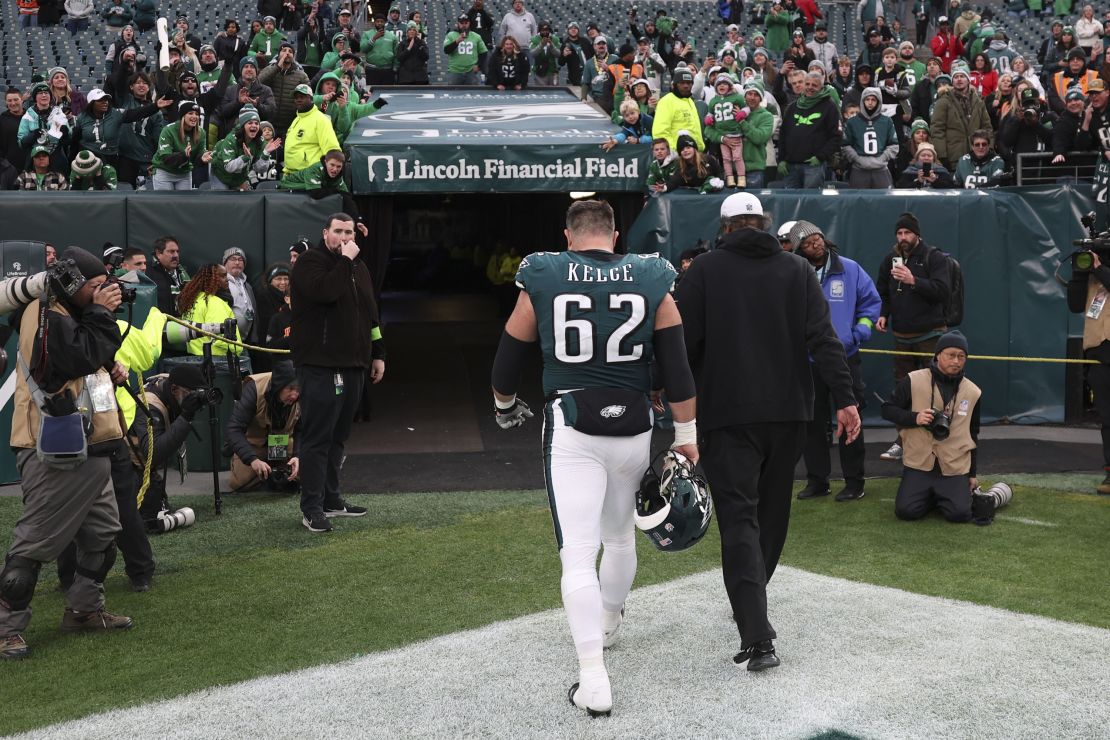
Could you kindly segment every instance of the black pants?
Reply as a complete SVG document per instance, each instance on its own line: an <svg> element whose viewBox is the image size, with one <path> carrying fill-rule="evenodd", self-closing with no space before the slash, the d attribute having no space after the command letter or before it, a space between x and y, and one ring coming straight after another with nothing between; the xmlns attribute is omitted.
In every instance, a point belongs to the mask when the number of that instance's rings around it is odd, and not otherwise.
<svg viewBox="0 0 1110 740"><path fill-rule="evenodd" d="M916 19L916 44L920 46L925 44L929 25L929 18L922 19Z"/></svg>
<svg viewBox="0 0 1110 740"><path fill-rule="evenodd" d="M902 479L895 499L895 514L901 520L915 520L924 517L932 508L937 507L948 521L958 523L970 521L972 500L968 475L943 476L938 467L929 472L904 467Z"/></svg>
<svg viewBox="0 0 1110 740"><path fill-rule="evenodd" d="M830 414L836 412L832 408L831 395L815 364L811 363L810 367L815 393L813 419L808 425L804 454L807 476L812 481L827 486L831 470L831 458L829 450L831 438ZM845 436L839 439L838 444L841 466L847 486L862 489L864 481L864 464L865 454L863 429L852 444L845 444ZM853 389L856 401L862 405L865 387L860 373L860 355L857 353L846 358L853 379Z"/></svg>
<svg viewBox="0 0 1110 740"><path fill-rule="evenodd" d="M774 573L787 536L792 495L793 472L805 440L806 422L781 422L775 423L740 425L705 432L701 459L711 489L721 540L724 583L742 639L742 649L762 640L775 638L776 634L767 617L766 584Z"/></svg>
<svg viewBox="0 0 1110 740"><path fill-rule="evenodd" d="M126 574L131 578L153 576L155 563L144 523L139 513L136 502L138 483L125 443L121 442L118 448L111 456L111 475L121 528L116 540L118 548L124 559ZM57 564L59 579L64 585L73 581L77 562L76 543L70 543L58 557Z"/></svg>
<svg viewBox="0 0 1110 740"><path fill-rule="evenodd" d="M1105 469L1110 474L1110 365L1100 363L1096 365L1090 365L1087 374L1087 382L1092 392L1095 406L1101 426L1101 434Z"/></svg>
<svg viewBox="0 0 1110 740"><path fill-rule="evenodd" d="M298 455L300 459L301 509L306 516L321 513L325 505L338 507L340 499L339 486L339 474L344 454L344 448L362 394L366 372L364 368L346 368L340 370L307 365L298 368L300 386L300 435L298 443ZM338 372L343 378L342 392L337 392L335 377Z"/></svg>

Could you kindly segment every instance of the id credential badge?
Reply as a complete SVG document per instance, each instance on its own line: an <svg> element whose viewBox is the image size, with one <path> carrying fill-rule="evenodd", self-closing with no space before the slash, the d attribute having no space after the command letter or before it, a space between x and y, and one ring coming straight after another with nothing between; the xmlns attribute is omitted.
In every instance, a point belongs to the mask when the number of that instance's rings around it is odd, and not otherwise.
<svg viewBox="0 0 1110 740"><path fill-rule="evenodd" d="M1106 289L1100 289L1096 294L1091 304L1086 313L1086 317L1092 319L1098 319L1105 306L1108 296Z"/></svg>

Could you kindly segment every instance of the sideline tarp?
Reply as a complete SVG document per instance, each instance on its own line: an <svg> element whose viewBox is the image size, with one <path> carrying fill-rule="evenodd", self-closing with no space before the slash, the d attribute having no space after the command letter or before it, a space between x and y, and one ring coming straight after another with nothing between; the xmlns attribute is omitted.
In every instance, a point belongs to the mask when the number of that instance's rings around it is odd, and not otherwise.
<svg viewBox="0 0 1110 740"><path fill-rule="evenodd" d="M775 226L801 217L818 225L844 256L857 260L874 279L880 263L893 246L894 223L902 212L911 211L920 219L924 241L953 255L961 263L965 282L965 320L960 329L968 336L972 354L1035 357L1065 357L1069 326L1081 328L1081 319L1067 312L1064 287L1053 278L1058 262L1072 251L1071 240L1082 237L1079 215L1093 209L1088 193L1067 187L1046 186L1038 188L920 193L913 191L809 191L767 190L756 193ZM1005 418L1021 423L1064 422L1065 365L984 361L969 363L968 373L984 390L983 421ZM713 244L718 233L719 207L726 194L705 195L678 193L650 198L627 238L629 252L659 252L677 264L679 253L701 239ZM873 391L887 398L893 387L889 356L864 355L863 368L867 386L867 421L877 421L880 407ZM892 349L891 336L875 332L867 348ZM1060 274L1067 279L1071 268L1064 266ZM736 321L755 320L759 317L736 317Z"/></svg>
<svg viewBox="0 0 1110 740"><path fill-rule="evenodd" d="M388 106L357 122L346 142L352 159L353 189L356 194L454 192L643 191L650 149L647 145L621 145L607 153L599 147L617 128L603 111L580 100L567 88L551 88L517 91L498 91L486 88L411 88L392 88L381 97L388 99Z"/></svg>

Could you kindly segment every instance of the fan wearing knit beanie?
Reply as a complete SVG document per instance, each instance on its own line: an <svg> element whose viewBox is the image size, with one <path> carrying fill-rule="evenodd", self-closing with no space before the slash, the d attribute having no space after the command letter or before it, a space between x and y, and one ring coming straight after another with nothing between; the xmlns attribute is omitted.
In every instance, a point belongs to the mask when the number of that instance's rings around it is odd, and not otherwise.
<svg viewBox="0 0 1110 740"><path fill-rule="evenodd" d="M946 310L952 288L948 258L939 250L927 244L921 236L921 227L916 217L909 212L899 215L894 228L896 244L879 265L877 287L882 303L882 312L874 328L882 332L890 331L894 335L896 351L933 354L937 341L947 330ZM911 372L928 365L928 359L911 355L896 355L892 362L895 382L899 381ZM883 459L899 461L903 450L897 442L882 455Z"/></svg>
<svg viewBox="0 0 1110 740"><path fill-rule="evenodd" d="M808 221L798 220L791 229L789 239L795 245L794 252L807 260L814 269L829 307L832 324L843 346L853 381L853 390L858 403L863 404L859 349L870 337L881 308L881 301L873 280L858 263L838 254L835 245L828 241L820 227ZM808 422L806 441L803 453L807 474L807 485L797 496L802 500L829 495L831 466L829 447L830 420L833 414L831 393L816 365L811 362L810 367L814 390L814 407L812 421ZM845 485L837 494L836 500L842 502L858 500L864 496L864 436L861 428L859 436L850 443L844 436L837 440Z"/></svg>
<svg viewBox="0 0 1110 740"><path fill-rule="evenodd" d="M914 371L898 381L891 399L883 404L882 416L899 427L904 446L902 479L895 500L895 514L900 520L919 520L935 507L949 522L960 523L969 521L972 516L972 493L978 486L976 475L981 389L963 374L968 356L968 341L960 331L950 331L937 338L933 359L928 366Z"/></svg>
<svg viewBox="0 0 1110 740"><path fill-rule="evenodd" d="M257 174L266 173L272 166L271 153L281 146L281 140L276 138L264 144L261 134L261 124L258 112L251 104L242 106L235 129L217 144L213 154L211 188L215 190L235 189L242 190L250 190L250 175L253 170Z"/></svg>
<svg viewBox="0 0 1110 740"><path fill-rule="evenodd" d="M118 178L115 168L105 163L93 153L87 150L82 150L72 162L71 167L70 190L117 190Z"/></svg>

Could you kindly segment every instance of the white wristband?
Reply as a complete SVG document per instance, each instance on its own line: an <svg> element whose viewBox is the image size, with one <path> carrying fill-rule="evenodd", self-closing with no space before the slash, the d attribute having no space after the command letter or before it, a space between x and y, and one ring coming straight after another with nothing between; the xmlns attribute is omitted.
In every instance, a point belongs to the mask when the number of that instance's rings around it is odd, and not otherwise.
<svg viewBox="0 0 1110 740"><path fill-rule="evenodd" d="M687 422L674 421L674 447L688 445L692 445L697 443L697 435L696 420L692 420Z"/></svg>
<svg viewBox="0 0 1110 740"><path fill-rule="evenodd" d="M504 402L499 400L495 395L494 399L496 408L503 411L511 409L516 403L516 395L514 394L509 400Z"/></svg>

